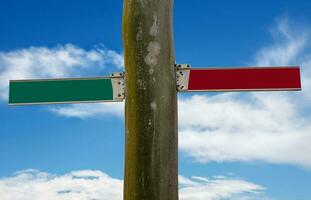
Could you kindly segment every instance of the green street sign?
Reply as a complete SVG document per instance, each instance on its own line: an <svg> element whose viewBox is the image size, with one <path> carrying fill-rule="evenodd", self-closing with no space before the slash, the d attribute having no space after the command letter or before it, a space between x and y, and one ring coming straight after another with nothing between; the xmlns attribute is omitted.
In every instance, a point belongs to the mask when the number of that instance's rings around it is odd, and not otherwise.
<svg viewBox="0 0 311 200"><path fill-rule="evenodd" d="M124 98L124 84L123 73L119 73L110 77L81 78L59 79L50 79L28 80L16 80L10 81L9 92L9 105L18 105L41 104L53 104L72 103L97 102L118 101L122 101Z"/></svg>

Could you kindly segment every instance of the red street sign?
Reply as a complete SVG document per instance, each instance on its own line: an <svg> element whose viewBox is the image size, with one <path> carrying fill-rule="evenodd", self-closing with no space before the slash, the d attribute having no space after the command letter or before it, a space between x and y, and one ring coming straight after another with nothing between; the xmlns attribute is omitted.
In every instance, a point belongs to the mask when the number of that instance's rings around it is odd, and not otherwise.
<svg viewBox="0 0 311 200"><path fill-rule="evenodd" d="M248 91L246 90L255 91L269 91L274 90L279 91L286 90L301 90L300 69L297 65L296 67L262 67L228 68L207 68L203 69L197 68L180 68L178 71L178 87L180 91Z"/></svg>

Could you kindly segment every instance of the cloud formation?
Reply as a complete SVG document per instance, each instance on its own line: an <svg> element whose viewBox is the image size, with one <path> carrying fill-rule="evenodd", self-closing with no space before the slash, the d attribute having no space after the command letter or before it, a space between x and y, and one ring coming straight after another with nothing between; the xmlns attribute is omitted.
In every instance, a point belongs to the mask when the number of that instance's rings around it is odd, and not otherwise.
<svg viewBox="0 0 311 200"><path fill-rule="evenodd" d="M49 108L49 111L51 111L58 115L68 117L75 117L84 119L87 118L96 117L100 117L104 115L108 115L120 117L122 118L124 115L124 103L122 102L106 102L108 103L104 103L76 104L64 106L56 106Z"/></svg>
<svg viewBox="0 0 311 200"><path fill-rule="evenodd" d="M239 179L232 179L223 176L221 177L210 179L203 177L191 177L191 179L181 176L179 178L180 189L179 194L180 192L180 200L220 200L229 199L233 200L242 199L254 200L260 198L261 200L265 199L263 192L265 188L259 185L252 183Z"/></svg>
<svg viewBox="0 0 311 200"><path fill-rule="evenodd" d="M7 100L8 96L8 88L9 80L19 79L40 78L52 78L75 77L79 76L93 70L97 70L106 66L111 65L122 70L123 66L123 56L115 52L115 51L98 48L88 51L68 43L67 45L60 45L54 48L40 47L32 47L24 49L20 49L9 52L0 52L0 100Z"/></svg>
<svg viewBox="0 0 311 200"><path fill-rule="evenodd" d="M87 200L121 200L123 195L123 181L118 179L113 178L100 171L86 170L78 171L74 171L67 174L61 175L50 174L36 170L26 170L15 173L14 176L4 178L0 178L0 194L1 200ZM209 179L202 177L192 177L191 179L181 176L180 177L180 200L220 200L225 199L246 198L250 200L257 199L257 197L261 197L265 189L261 186L256 184L239 179L229 178L225 177Z"/></svg>
<svg viewBox="0 0 311 200"><path fill-rule="evenodd" d="M100 171L93 171L89 170L81 171L74 171L64 175L60 176L55 175L38 171L39 170L27 170L25 171L17 172L14 176L0 179L0 194L1 200L74 200L122 200L122 192L123 182L120 180L112 178Z"/></svg>
<svg viewBox="0 0 311 200"><path fill-rule="evenodd" d="M300 30L290 25L287 20L280 20L273 31L274 43L260 50L256 56L253 65L262 66L287 65L294 65L301 64L302 72L303 92L272 92L250 93L225 93L213 96L197 95L181 100L179 105L180 129L180 147L183 152L200 162L242 162L261 161L269 163L284 164L290 164L308 168L311 168L311 158L309 155L311 148L309 142L311 139L311 115L310 99L311 89L311 68L310 35L307 28Z"/></svg>
<svg viewBox="0 0 311 200"><path fill-rule="evenodd" d="M307 120L301 116L297 116L295 104L291 104L287 99L280 94L271 95L269 94L253 94L242 98L235 94L230 95L219 95L212 97L194 96L189 99L180 102L180 121L181 125L180 138L180 149L186 154L200 162L243 162L260 161L279 164L291 164L311 168L311 160L308 155L311 150L310 143L311 137L310 133L311 127Z"/></svg>

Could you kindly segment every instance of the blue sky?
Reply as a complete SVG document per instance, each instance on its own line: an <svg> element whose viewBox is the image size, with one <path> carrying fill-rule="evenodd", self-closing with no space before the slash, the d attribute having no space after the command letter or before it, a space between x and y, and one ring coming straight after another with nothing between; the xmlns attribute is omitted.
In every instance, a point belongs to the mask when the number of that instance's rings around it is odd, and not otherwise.
<svg viewBox="0 0 311 200"><path fill-rule="evenodd" d="M215 1L197 0L192 1L181 0L175 1L174 22L175 46L176 62L181 63L188 63L195 67L225 66L270 65L302 65L303 91L291 93L284 92L268 93L230 93L179 95L179 130L180 142L179 167L181 200L194 199L194 192L197 199L217 200L228 199L311 200L311 162L310 153L311 125L311 53L310 49L311 29L311 2L304 0L247 1L243 0L230 1L226 0ZM10 1L0 0L0 200L26 200L35 198L26 196L35 193L36 199L60 199L66 195L67 199L80 199L78 193L93 194L84 199L121 199L124 157L124 131L123 104L94 104L90 105L7 107L7 85L9 79L32 78L73 77L107 75L112 71L123 71L121 30L122 8L122 0L102 0L84 1L80 0L54 1L31 0L25 1ZM11 191L18 191L23 195L17 196ZM26 184L30 185L31 191L27 190ZM92 180L87 177L98 177Z"/></svg>

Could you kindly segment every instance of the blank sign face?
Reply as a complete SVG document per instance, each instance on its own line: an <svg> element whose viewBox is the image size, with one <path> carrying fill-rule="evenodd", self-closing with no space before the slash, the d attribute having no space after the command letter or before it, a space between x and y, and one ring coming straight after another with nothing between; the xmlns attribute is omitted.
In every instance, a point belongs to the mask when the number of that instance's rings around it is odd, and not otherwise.
<svg viewBox="0 0 311 200"><path fill-rule="evenodd" d="M187 91L243 91L248 90L252 91L287 90L301 90L300 70L299 67L256 67L252 68L222 68L190 69L188 85Z"/></svg>
<svg viewBox="0 0 311 200"><path fill-rule="evenodd" d="M58 79L36 80L12 81L10 82L9 103L11 105L34 104L43 104L62 103L83 102L106 101L113 101L113 90L112 83L111 79L107 78L91 78L89 79Z"/></svg>

